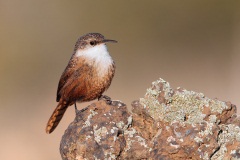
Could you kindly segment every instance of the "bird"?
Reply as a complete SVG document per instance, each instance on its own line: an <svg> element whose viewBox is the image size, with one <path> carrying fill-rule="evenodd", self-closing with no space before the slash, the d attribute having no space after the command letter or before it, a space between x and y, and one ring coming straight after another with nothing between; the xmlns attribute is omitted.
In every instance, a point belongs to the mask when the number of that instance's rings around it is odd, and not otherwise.
<svg viewBox="0 0 240 160"><path fill-rule="evenodd" d="M86 102L94 100L101 97L104 91L108 89L111 83L115 73L115 63L109 53L106 44L108 42L118 43L116 40L105 39L103 35L99 33L88 33L80 37L79 37L75 45L74 50L69 62L61 76L58 85L56 100L58 103L56 107L48 121L45 132L49 134L53 132L61 120L64 114L68 107L74 104L76 110L76 102Z"/></svg>

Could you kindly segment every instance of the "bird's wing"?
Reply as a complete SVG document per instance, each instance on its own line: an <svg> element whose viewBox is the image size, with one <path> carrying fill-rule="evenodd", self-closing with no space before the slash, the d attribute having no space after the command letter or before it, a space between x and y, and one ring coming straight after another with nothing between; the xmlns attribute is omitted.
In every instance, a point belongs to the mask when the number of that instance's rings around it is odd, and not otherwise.
<svg viewBox="0 0 240 160"><path fill-rule="evenodd" d="M58 103L61 97L61 91L63 87L74 72L74 68L73 61L70 60L67 66L62 74L58 84L57 95L56 100Z"/></svg>
<svg viewBox="0 0 240 160"><path fill-rule="evenodd" d="M90 70L89 66L83 59L79 58L80 59L74 60L76 61L71 60L63 73L61 77L58 85L57 96L57 103L64 95L64 99L67 99L70 98L65 96L69 96L71 92L74 92L75 88L80 88L84 89L85 83L84 77L82 73L88 73Z"/></svg>
<svg viewBox="0 0 240 160"><path fill-rule="evenodd" d="M69 102L70 103L75 102L73 101L84 99L84 98L86 95L86 93L89 89L91 87L89 81L93 80L92 79L92 76L91 71L92 73L92 69L89 65L85 64L82 64L81 67L76 68L73 73L68 79L64 86L62 87L61 94L61 98Z"/></svg>

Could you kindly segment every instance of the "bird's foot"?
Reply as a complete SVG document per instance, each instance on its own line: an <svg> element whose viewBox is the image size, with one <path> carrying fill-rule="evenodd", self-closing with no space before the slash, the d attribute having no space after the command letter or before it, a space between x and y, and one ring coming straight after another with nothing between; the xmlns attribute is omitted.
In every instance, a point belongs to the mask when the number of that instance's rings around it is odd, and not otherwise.
<svg viewBox="0 0 240 160"><path fill-rule="evenodd" d="M99 100L103 100L109 105L111 105L112 101L110 97L105 95L101 95L98 99Z"/></svg>

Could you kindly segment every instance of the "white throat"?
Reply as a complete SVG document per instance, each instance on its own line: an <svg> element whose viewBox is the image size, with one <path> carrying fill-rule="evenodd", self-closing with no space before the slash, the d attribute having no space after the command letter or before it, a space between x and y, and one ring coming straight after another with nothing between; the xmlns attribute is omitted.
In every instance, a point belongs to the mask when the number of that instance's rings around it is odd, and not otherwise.
<svg viewBox="0 0 240 160"><path fill-rule="evenodd" d="M82 50L78 50L76 53L76 56L79 57L83 56L83 57L88 59L90 61L88 62L91 66L92 65L97 68L97 73L98 71L99 76L103 76L107 74L108 74L109 68L110 67L112 66L113 62L113 61L109 53L105 44L101 44L93 47Z"/></svg>

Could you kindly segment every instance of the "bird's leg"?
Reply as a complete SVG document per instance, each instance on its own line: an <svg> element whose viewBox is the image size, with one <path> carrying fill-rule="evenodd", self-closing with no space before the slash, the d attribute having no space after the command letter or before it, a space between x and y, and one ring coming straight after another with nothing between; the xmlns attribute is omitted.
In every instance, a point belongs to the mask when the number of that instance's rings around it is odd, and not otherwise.
<svg viewBox="0 0 240 160"><path fill-rule="evenodd" d="M102 96L98 97L98 100L104 100L109 106L112 102L111 98L105 95L100 95Z"/></svg>
<svg viewBox="0 0 240 160"><path fill-rule="evenodd" d="M88 110L88 107L84 108L80 110L77 109L76 101L74 104L76 116L75 120L77 121L75 122L79 122L79 120L83 120L81 121L85 122L84 118L80 115L83 113L80 113L85 111Z"/></svg>
<svg viewBox="0 0 240 160"><path fill-rule="evenodd" d="M78 111L77 106L75 101L74 108L75 106L75 112L77 116Z"/></svg>

